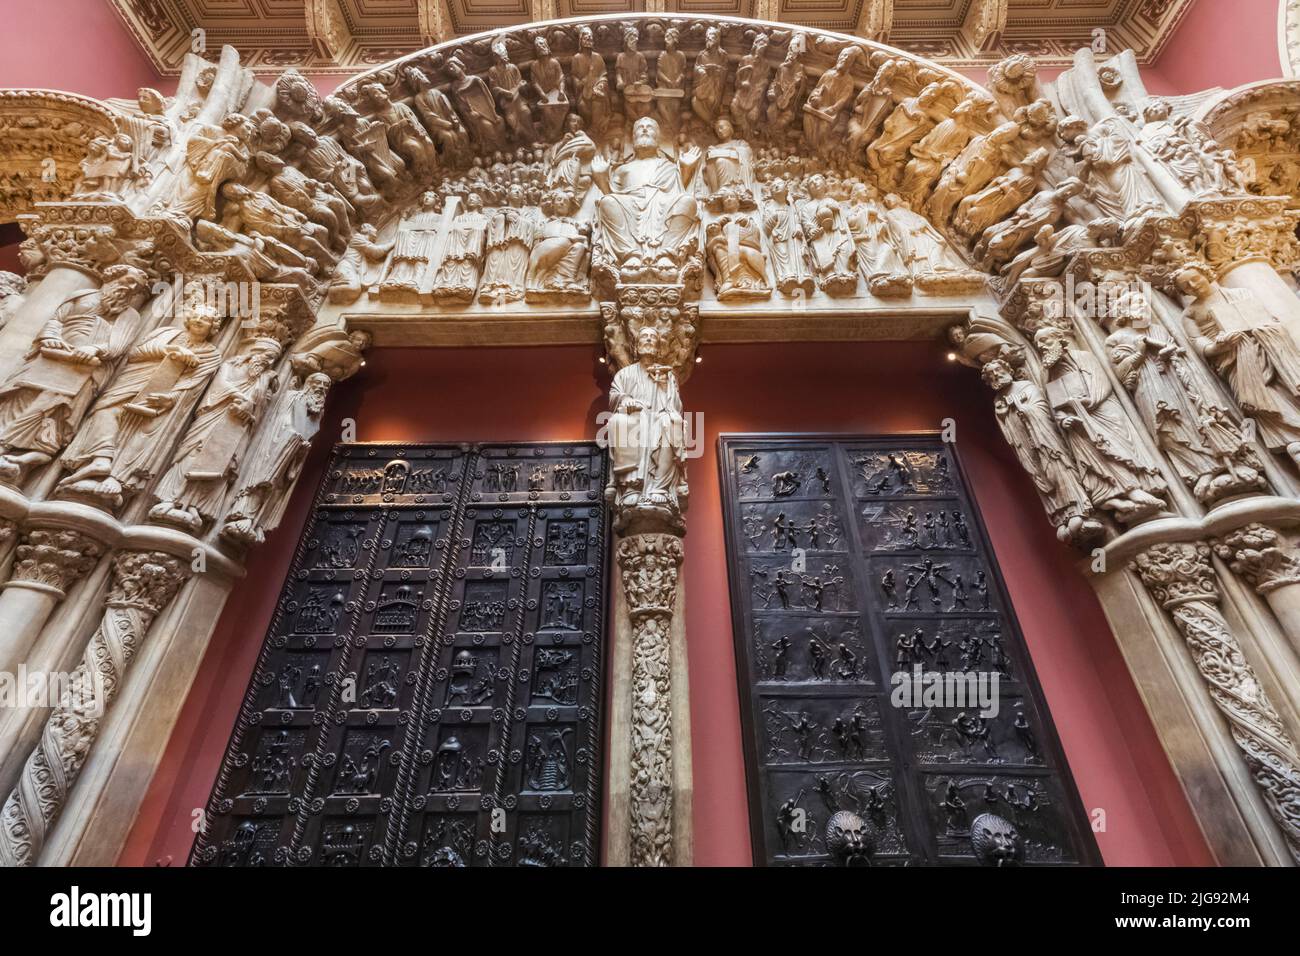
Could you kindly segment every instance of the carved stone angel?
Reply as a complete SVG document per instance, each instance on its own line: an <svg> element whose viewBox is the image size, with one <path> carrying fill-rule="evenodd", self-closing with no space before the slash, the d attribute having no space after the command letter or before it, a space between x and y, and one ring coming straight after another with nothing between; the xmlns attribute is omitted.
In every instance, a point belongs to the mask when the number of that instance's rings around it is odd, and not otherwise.
<svg viewBox="0 0 1300 956"><path fill-rule="evenodd" d="M945 167L962 152L993 108L992 101L978 94L970 94L961 100L951 113L910 148L911 158L904 169L899 184L898 192L915 208L921 207L930 189L940 177Z"/></svg>
<svg viewBox="0 0 1300 956"><path fill-rule="evenodd" d="M1215 400L1215 386L1195 364L1188 362L1184 353L1158 321L1152 321L1150 305L1143 294L1137 291L1128 293L1112 307L1104 321L1109 334L1105 341L1106 353L1120 381L1131 394L1147 429L1181 478L1201 503L1209 505L1224 497L1265 488L1265 484L1247 439L1229 411Z"/></svg>
<svg viewBox="0 0 1300 956"><path fill-rule="evenodd" d="M1133 155L1133 144L1120 119L1109 117L1098 124L1079 141L1079 148L1083 169L1080 175L1089 186L1088 198L1100 209L1103 215L1125 221L1136 218L1148 212L1163 212L1167 208L1157 188Z"/></svg>
<svg viewBox="0 0 1300 956"><path fill-rule="evenodd" d="M845 221L853 238L858 268L867 282L870 293L878 297L895 297L911 295L912 289L912 278L897 245L893 230L884 209L868 185L858 182L853 185L849 204L845 213Z"/></svg>
<svg viewBox="0 0 1300 956"><path fill-rule="evenodd" d="M962 199L982 189L1011 167L1010 148L1021 136L1021 127L1013 121L998 125L992 132L974 138L943 172L928 201L928 211L933 222L943 225L948 223L955 208Z"/></svg>
<svg viewBox="0 0 1300 956"><path fill-rule="evenodd" d="M988 187L961 200L952 221L953 227L963 236L974 236L1009 215L1032 195L1037 185L1039 176L1049 160L1050 155L1047 149L1039 147L1018 164L991 182Z"/></svg>
<svg viewBox="0 0 1300 956"><path fill-rule="evenodd" d="M1099 359L1092 352L1076 346L1067 330L1051 324L1042 326L1034 335L1034 344L1039 351L1047 374L1046 392L1055 417L1078 468L1079 479L1096 508L1110 512L1118 521L1129 524L1150 518L1169 508L1165 499L1167 489L1157 465L1148 456L1137 439Z"/></svg>
<svg viewBox="0 0 1300 956"><path fill-rule="evenodd" d="M177 191L177 210L188 217L215 220L219 189L229 180L240 178L247 173L251 159L249 144L253 133L250 121L242 114L231 113L223 119L220 127L198 124L190 134L185 147L185 165Z"/></svg>
<svg viewBox="0 0 1300 956"><path fill-rule="evenodd" d="M769 186L769 197L763 207L763 226L769 240L776 283L779 290L785 295L810 294L815 286L808 268L806 245L799 213L789 198L789 188L784 180L776 179Z"/></svg>
<svg viewBox="0 0 1300 956"><path fill-rule="evenodd" d="M819 288L828 295L850 295L855 291L857 283L856 254L853 239L842 221L838 203L828 195L824 178L818 173L808 181L809 198L800 204L800 216L803 233L807 241L808 261Z"/></svg>
<svg viewBox="0 0 1300 956"><path fill-rule="evenodd" d="M61 495L90 498L94 503L117 507L126 492L139 490L166 466L176 435L221 362L220 352L211 342L221 318L211 306L200 303L186 306L182 324L158 328L130 350L122 369L98 399L91 414L63 455L63 465L72 471L56 487Z"/></svg>
<svg viewBox="0 0 1300 956"><path fill-rule="evenodd" d="M762 247L762 230L755 215L742 212L738 196L728 192L723 200L721 215L706 227L705 247L716 285L716 297L721 301L749 300L767 298L772 290L767 283L766 259Z"/></svg>
<svg viewBox="0 0 1300 956"><path fill-rule="evenodd" d="M484 259L484 244L488 221L482 211L483 203L478 193L470 193L464 198L463 207L449 226L443 257L433 284L432 295L437 301L471 302L477 290Z"/></svg>
<svg viewBox="0 0 1300 956"><path fill-rule="evenodd" d="M1083 192L1084 184L1078 178L1068 177L1052 188L1041 190L1023 203L1011 217L986 229L976 245L973 254L978 262L990 269L1007 262L1045 226L1055 226L1064 215L1069 201Z"/></svg>
<svg viewBox="0 0 1300 956"><path fill-rule="evenodd" d="M903 163L912 147L947 117L943 102L951 93L953 84L949 81L937 81L926 86L917 95L900 103L886 119L881 134L867 148L867 164L880 176L890 183L896 182L903 169Z"/></svg>
<svg viewBox="0 0 1300 956"><path fill-rule="evenodd" d="M62 304L38 333L24 361L0 387L0 481L18 485L31 467L47 463L70 442L84 415L134 336L139 318L134 306L146 288L147 276L135 268L119 264L104 270L105 281L101 289L79 292Z"/></svg>
<svg viewBox="0 0 1300 956"><path fill-rule="evenodd" d="M337 265L328 290L329 301L336 304L350 304L356 301L363 291L373 280L373 273L384 261L395 245L395 241L384 243L378 242L378 232L372 224L363 224L353 236L345 253Z"/></svg>
<svg viewBox="0 0 1300 956"><path fill-rule="evenodd" d="M164 475L154 493L156 503L149 513L150 520L178 525L196 533L219 515L228 482L238 471L240 454L251 430L257 422L273 386L275 364L281 355L281 346L274 339L254 339L236 355L222 364L195 412L195 416L178 447L170 468Z"/></svg>

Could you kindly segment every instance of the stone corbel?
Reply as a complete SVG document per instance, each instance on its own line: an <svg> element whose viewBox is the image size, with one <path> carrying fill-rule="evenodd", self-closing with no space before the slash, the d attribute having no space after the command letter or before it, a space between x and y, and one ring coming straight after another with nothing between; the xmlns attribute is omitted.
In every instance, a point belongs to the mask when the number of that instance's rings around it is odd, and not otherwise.
<svg viewBox="0 0 1300 956"><path fill-rule="evenodd" d="M1158 543L1137 555L1132 565L1146 588L1172 619L1182 637L1210 697L1228 725L1233 738L1267 808L1295 860L1300 864L1300 754L1287 734L1279 714L1267 696L1220 609L1220 591L1210 559L1210 546L1199 543Z"/></svg>
<svg viewBox="0 0 1300 956"><path fill-rule="evenodd" d="M894 0L865 0L861 5L854 33L862 38L882 43L888 40L894 15Z"/></svg>
<svg viewBox="0 0 1300 956"><path fill-rule="evenodd" d="M338 4L338 0L306 0L304 7L308 35L311 39L317 55L337 61L352 40L347 23Z"/></svg>
<svg viewBox="0 0 1300 956"><path fill-rule="evenodd" d="M988 52L996 49L1001 44L1003 32L1006 28L1009 15L1009 0L975 0L970 6L962 30L962 35L975 51Z"/></svg>

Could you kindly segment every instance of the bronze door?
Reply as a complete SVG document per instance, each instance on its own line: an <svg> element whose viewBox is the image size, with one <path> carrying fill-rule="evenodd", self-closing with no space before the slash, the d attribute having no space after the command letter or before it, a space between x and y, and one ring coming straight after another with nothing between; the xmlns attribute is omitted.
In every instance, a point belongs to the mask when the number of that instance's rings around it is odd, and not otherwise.
<svg viewBox="0 0 1300 956"><path fill-rule="evenodd" d="M604 453L592 442L470 445L339 445L333 452L238 718L189 861L193 865L593 866L598 860L606 532Z"/></svg>
<svg viewBox="0 0 1300 956"><path fill-rule="evenodd" d="M1074 864L1099 862L1096 846L1069 773L982 524L952 447L933 435L860 437L739 435L720 438L720 462L755 862L781 865Z"/></svg>

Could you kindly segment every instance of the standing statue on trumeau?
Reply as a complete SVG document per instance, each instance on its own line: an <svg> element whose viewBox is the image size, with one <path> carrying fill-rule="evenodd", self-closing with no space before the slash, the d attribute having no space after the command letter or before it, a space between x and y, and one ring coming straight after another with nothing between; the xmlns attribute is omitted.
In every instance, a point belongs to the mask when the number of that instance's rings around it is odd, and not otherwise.
<svg viewBox="0 0 1300 956"><path fill-rule="evenodd" d="M653 118L643 117L633 126L633 158L613 168L599 155L592 160L592 177L603 195L596 205L602 243L622 281L641 281L650 276L661 282L679 282L682 264L698 249L699 212L695 198L688 192L701 158L698 148L684 150L677 163L663 156L659 148L659 125Z"/></svg>
<svg viewBox="0 0 1300 956"><path fill-rule="evenodd" d="M1166 486L1158 467L1139 440L1117 396L1101 360L1090 351L1077 346L1068 330L1048 323L1035 332L1034 343L1040 353L1047 378L1045 390L1057 424L1078 467L1079 480L1097 509L1108 512L1125 525L1150 518L1166 510Z"/></svg>
<svg viewBox="0 0 1300 956"><path fill-rule="evenodd" d="M610 483L605 495L613 501L620 526L625 528L637 521L636 511L650 511L667 520L670 526L679 526L688 496L685 471L686 433L676 373L670 365L661 364L662 333L647 325L637 335L637 362L620 369L615 375L610 389L609 446L612 465Z"/></svg>
<svg viewBox="0 0 1300 956"><path fill-rule="evenodd" d="M1208 266L1190 261L1175 274L1178 290L1191 298L1184 314L1184 325L1193 345L1231 389L1244 414L1254 419L1260 438L1271 451L1285 454L1300 466L1300 352L1286 328L1277 321L1252 290L1218 287Z"/></svg>
<svg viewBox="0 0 1300 956"><path fill-rule="evenodd" d="M86 412L135 335L139 317L133 305L147 286L146 274L130 266L116 265L104 270L105 282L100 289L80 292L63 303L37 335L24 362L0 388L0 481L17 485L31 468L49 462L72 438Z"/></svg>
<svg viewBox="0 0 1300 956"><path fill-rule="evenodd" d="M241 455L247 436L258 420L273 388L275 364L283 351L275 339L259 338L251 341L236 355L222 364L197 409L194 417L173 458L173 462L153 494L156 503L149 513L150 520L177 525L197 532L218 516L228 482L239 471Z"/></svg>
<svg viewBox="0 0 1300 956"><path fill-rule="evenodd" d="M96 505L119 506L125 493L140 490L166 466L176 435L221 362L221 353L211 342L222 320L216 309L201 303L185 306L182 324L159 327L130 350L123 368L98 400L91 414L65 452L62 463L72 472L57 485L59 495L89 499Z"/></svg>

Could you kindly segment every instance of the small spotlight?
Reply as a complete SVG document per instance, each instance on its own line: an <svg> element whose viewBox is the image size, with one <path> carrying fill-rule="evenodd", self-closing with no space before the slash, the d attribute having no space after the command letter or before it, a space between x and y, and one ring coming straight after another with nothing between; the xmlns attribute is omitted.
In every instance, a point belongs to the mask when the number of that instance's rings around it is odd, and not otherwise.
<svg viewBox="0 0 1300 956"><path fill-rule="evenodd" d="M696 365L702 363L703 359L702 355L697 355L695 361Z"/></svg>
<svg viewBox="0 0 1300 956"><path fill-rule="evenodd" d="M600 364L606 364L606 357L602 355L598 357L598 360Z"/></svg>
<svg viewBox="0 0 1300 956"><path fill-rule="evenodd" d="M953 362L957 361L957 354L954 352L948 352L946 357L948 361Z"/></svg>

